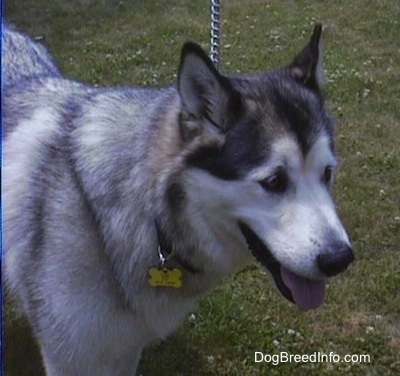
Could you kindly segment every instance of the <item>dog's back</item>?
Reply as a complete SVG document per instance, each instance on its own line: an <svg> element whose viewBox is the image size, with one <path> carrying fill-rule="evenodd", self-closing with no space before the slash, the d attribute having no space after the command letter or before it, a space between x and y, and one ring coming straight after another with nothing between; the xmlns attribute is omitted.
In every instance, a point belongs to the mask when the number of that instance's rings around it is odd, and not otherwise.
<svg viewBox="0 0 400 376"><path fill-rule="evenodd" d="M43 45L20 33L13 27L7 24L3 24L2 40L3 52L3 70L4 74L3 78L6 86L14 84L22 80L34 77L41 77L52 76L57 77L61 76L60 72L51 56Z"/></svg>

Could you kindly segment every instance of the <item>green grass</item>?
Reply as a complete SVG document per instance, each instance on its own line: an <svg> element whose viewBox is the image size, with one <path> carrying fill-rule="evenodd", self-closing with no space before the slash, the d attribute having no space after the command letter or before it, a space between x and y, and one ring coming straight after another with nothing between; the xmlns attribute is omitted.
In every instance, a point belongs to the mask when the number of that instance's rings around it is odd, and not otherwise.
<svg viewBox="0 0 400 376"><path fill-rule="evenodd" d="M267 70L287 63L305 44L316 20L322 22L326 27L324 32L328 105L338 124L337 142L342 164L335 190L339 210L353 241L357 262L345 273L329 282L327 301L318 311L304 314L285 301L272 287L265 272L254 264L227 281L202 300L198 308L180 330L163 343L154 345L145 351L140 366L142 375L338 375L381 375L400 374L400 141L400 4L397 0L377 1L248 1L230 0L223 3L223 29L222 70L229 73ZM194 40L209 48L209 1L121 1L5 0L5 17L32 35L44 35L51 51L67 76L92 84L107 85L141 85L160 86L175 81L181 44L188 39ZM12 303L7 303L5 362L10 376L40 375L40 358L25 321L14 313ZM370 354L371 363L283 363L279 365L254 363L254 351L273 354L283 351L295 354L311 354L317 351L341 354Z"/></svg>

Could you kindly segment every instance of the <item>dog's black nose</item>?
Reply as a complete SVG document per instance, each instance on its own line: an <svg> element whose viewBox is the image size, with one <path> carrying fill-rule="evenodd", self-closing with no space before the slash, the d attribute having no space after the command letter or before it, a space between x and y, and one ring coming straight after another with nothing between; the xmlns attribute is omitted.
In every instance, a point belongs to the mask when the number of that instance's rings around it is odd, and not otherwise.
<svg viewBox="0 0 400 376"><path fill-rule="evenodd" d="M343 272L354 259L353 250L346 244L341 243L338 245L334 245L329 248L333 249L328 253L328 252L318 255L317 260L319 268L326 276L330 277Z"/></svg>

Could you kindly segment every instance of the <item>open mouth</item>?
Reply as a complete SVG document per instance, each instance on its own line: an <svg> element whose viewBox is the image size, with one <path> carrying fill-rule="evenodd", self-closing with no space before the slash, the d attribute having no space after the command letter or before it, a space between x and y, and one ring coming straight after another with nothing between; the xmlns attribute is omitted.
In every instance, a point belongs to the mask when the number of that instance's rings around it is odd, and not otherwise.
<svg viewBox="0 0 400 376"><path fill-rule="evenodd" d="M312 280L298 275L281 265L274 257L269 249L251 228L243 222L239 222L239 226L253 255L263 266L267 268L273 277L276 285L279 290L284 297L297 305L300 309L305 310L315 309L322 304L325 296L325 282L318 280Z"/></svg>

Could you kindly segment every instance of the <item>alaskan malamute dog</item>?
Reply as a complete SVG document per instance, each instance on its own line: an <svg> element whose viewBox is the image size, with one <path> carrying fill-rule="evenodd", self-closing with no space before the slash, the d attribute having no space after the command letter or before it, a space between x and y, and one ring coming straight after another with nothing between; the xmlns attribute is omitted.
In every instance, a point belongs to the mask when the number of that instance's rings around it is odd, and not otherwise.
<svg viewBox="0 0 400 376"><path fill-rule="evenodd" d="M3 118L5 133L3 170L5 275L9 286L19 299L38 340L48 375L134 375L143 347L155 339L165 337L178 327L203 294L254 257L269 270L281 294L303 310L315 309L324 301L326 278L344 271L354 258L349 240L336 212L330 191L337 164L334 143L334 124L325 109L321 92L323 77L320 43L321 25L317 25L309 43L290 65L272 72L228 77L219 73L203 50L192 42L182 47L177 85L163 89L124 88L114 89L93 88L61 77L57 69L18 65L17 70L30 71L32 76L13 74L6 83ZM5 71L15 71L15 62L41 62L37 57L24 56L30 49L9 48L5 45Z"/></svg>

